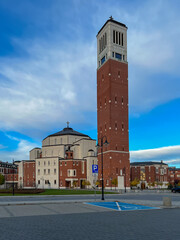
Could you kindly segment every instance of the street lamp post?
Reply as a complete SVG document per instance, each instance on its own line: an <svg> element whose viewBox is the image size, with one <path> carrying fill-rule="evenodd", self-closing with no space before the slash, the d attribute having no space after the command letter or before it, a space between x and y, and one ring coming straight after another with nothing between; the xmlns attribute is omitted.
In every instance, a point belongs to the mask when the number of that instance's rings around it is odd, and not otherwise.
<svg viewBox="0 0 180 240"><path fill-rule="evenodd" d="M14 159L13 162L13 166L12 164L13 170L13 197L14 195Z"/></svg>
<svg viewBox="0 0 180 240"><path fill-rule="evenodd" d="M107 140L107 138L108 137L104 136L100 138L99 137L97 147L100 147L101 149L101 166L102 180L102 195L101 200L104 200L104 183L103 168L103 145L108 145L109 144ZM99 141L100 139L100 143L99 145Z"/></svg>

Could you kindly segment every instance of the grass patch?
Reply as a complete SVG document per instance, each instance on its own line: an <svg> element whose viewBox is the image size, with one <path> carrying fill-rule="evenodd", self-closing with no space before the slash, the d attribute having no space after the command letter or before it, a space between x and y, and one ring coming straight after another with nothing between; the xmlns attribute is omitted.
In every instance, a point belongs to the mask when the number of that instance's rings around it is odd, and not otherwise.
<svg viewBox="0 0 180 240"><path fill-rule="evenodd" d="M88 194L90 195L95 194L94 190L90 190L84 189L86 190L76 189L44 189L44 191L40 193L33 193L31 192L27 193L20 192L22 193L15 193L15 196L31 196L48 195L83 195ZM4 193L0 193L0 196L12 196L12 193L8 192L9 193L5 192ZM104 192L104 194L117 194L117 192ZM96 193L96 194L100 194L102 193L101 190L97 190Z"/></svg>
<svg viewBox="0 0 180 240"><path fill-rule="evenodd" d="M46 189L45 192L38 194L39 195L78 195L89 194L93 194L95 193L94 190L90 190L72 189L73 190L69 189ZM104 192L104 194L114 194L114 192ZM99 191L96 191L96 194L101 194L101 191L97 190Z"/></svg>

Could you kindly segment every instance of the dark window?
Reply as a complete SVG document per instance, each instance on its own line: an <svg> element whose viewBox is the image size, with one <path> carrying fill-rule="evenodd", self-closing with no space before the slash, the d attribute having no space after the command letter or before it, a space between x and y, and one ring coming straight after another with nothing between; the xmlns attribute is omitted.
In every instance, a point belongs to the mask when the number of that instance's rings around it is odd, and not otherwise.
<svg viewBox="0 0 180 240"><path fill-rule="evenodd" d="M105 61L105 55L101 60L101 63L102 65Z"/></svg>
<svg viewBox="0 0 180 240"><path fill-rule="evenodd" d="M115 95L115 102L117 102L117 97Z"/></svg>
<svg viewBox="0 0 180 240"><path fill-rule="evenodd" d="M112 57L114 57L114 52L112 52Z"/></svg>
<svg viewBox="0 0 180 240"><path fill-rule="evenodd" d="M123 45L123 33L122 35L122 47Z"/></svg>
<svg viewBox="0 0 180 240"><path fill-rule="evenodd" d="M115 30L113 30L113 43L115 43Z"/></svg>
<svg viewBox="0 0 180 240"><path fill-rule="evenodd" d="M125 61L125 55L123 55L123 61Z"/></svg>
<svg viewBox="0 0 180 240"><path fill-rule="evenodd" d="M119 31L119 46L121 44L120 39L121 33Z"/></svg>
<svg viewBox="0 0 180 240"><path fill-rule="evenodd" d="M115 57L120 60L122 60L122 54L116 53L115 52Z"/></svg>
<svg viewBox="0 0 180 240"><path fill-rule="evenodd" d="M116 32L116 44L118 44L118 32Z"/></svg>
<svg viewBox="0 0 180 240"><path fill-rule="evenodd" d="M40 184L40 180L38 180L38 184Z"/></svg>

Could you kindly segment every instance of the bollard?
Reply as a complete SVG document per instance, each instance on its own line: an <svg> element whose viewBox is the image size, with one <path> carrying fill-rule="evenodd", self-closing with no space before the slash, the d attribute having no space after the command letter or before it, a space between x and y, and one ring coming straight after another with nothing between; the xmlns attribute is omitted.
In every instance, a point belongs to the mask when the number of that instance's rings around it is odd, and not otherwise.
<svg viewBox="0 0 180 240"><path fill-rule="evenodd" d="M163 197L163 206L169 207L167 206L172 206L172 204L171 197Z"/></svg>

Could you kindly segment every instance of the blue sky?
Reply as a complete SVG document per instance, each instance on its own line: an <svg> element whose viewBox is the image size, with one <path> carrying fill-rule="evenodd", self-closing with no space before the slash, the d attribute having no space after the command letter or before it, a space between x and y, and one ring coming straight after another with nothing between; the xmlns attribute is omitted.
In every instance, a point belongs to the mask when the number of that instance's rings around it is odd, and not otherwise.
<svg viewBox="0 0 180 240"><path fill-rule="evenodd" d="M130 1L96 0L87 1L83 0L28 0L22 1L12 0L0 1L0 30L1 34L0 41L0 160L5 161L28 159L28 151L36 146L40 147L42 139L48 135L64 128L68 119L70 126L79 131L89 134L92 138L96 138L96 34L108 18L112 15L115 20L125 23L128 27L129 94L129 124L131 161L161 160L173 166L180 166L180 126L179 122L180 116L180 69L179 65L180 59L179 43L180 35L180 1L158 0L141 1L135 0Z"/></svg>

